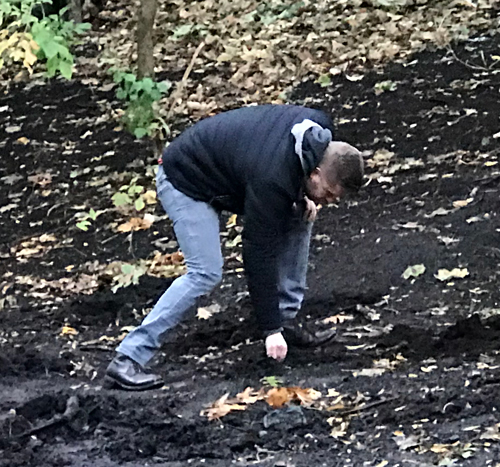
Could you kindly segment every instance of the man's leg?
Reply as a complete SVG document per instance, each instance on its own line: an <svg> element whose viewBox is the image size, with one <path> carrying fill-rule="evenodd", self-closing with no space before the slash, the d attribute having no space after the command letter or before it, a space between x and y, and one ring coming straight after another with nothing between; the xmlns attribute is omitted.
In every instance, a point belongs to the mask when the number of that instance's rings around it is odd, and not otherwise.
<svg viewBox="0 0 500 467"><path fill-rule="evenodd" d="M288 234L280 253L279 272L279 304L284 328L283 335L288 345L299 347L313 347L321 345L331 340L335 334L335 330L331 329L314 333L310 331L304 326L297 322L296 317L301 307L306 287L306 279L308 263L310 239L312 230L312 222L306 222L299 219L294 219L292 227Z"/></svg>
<svg viewBox="0 0 500 467"><path fill-rule="evenodd" d="M280 253L279 270L279 304L280 310L283 320L289 321L294 319L301 307L305 292L310 240L313 223L297 218L292 221L293 225L287 236Z"/></svg>
<svg viewBox="0 0 500 467"><path fill-rule="evenodd" d="M161 345L167 332L179 323L190 308L194 306L198 298L209 293L221 281L223 260L220 246L218 214L209 204L193 200L177 190L165 179L161 166L158 181L158 194L164 208L172 222L180 248L184 255L188 273L176 279L158 301L152 310L139 326L126 337L117 349L118 352L127 356L141 365L145 365L154 355Z"/></svg>

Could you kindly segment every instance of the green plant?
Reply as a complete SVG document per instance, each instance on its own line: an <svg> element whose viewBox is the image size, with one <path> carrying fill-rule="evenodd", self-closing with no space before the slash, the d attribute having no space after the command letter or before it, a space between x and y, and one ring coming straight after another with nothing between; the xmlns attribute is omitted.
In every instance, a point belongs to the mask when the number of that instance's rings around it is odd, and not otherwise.
<svg viewBox="0 0 500 467"><path fill-rule="evenodd" d="M115 206L118 207L129 205L133 205L137 211L141 211L145 206L145 202L141 194L144 190L144 186L136 184L138 177L134 177L128 185L124 185L120 187L119 191L112 196L112 200Z"/></svg>
<svg viewBox="0 0 500 467"><path fill-rule="evenodd" d="M47 76L52 77L59 73L67 79L71 79L74 58L69 48L76 43L76 37L92 27L87 23L77 24L64 18L67 8L63 8L56 14L45 15L43 5L48 6L52 5L52 0L1 0L0 5L0 24L2 29L0 33L0 68L6 62L23 62L23 66L31 73L33 64L37 60L46 62ZM32 14L38 10L38 15Z"/></svg>
<svg viewBox="0 0 500 467"><path fill-rule="evenodd" d="M283 379L280 378L275 376L268 376L261 378L261 382L265 385L273 387L278 387L283 384Z"/></svg>
<svg viewBox="0 0 500 467"><path fill-rule="evenodd" d="M137 285L141 276L145 275L148 269L146 262L140 261L135 264L126 263L122 264L120 268L120 272L113 277L114 284L111 290L115 293L118 289L123 287L127 287L133 284Z"/></svg>
<svg viewBox="0 0 500 467"><path fill-rule="evenodd" d="M97 218L99 214L92 208L91 208L88 213L84 213L83 216L80 216L80 221L76 223L76 226L80 229L84 231L88 231L88 229L92 223L91 221L95 221Z"/></svg>
<svg viewBox="0 0 500 467"><path fill-rule="evenodd" d="M113 73L113 81L119 85L116 94L117 98L128 102L123 118L124 123L127 129L137 138L141 138L147 135L150 136L156 131L163 127L168 133L168 127L164 121L159 115L156 107L156 103L171 87L171 83L168 81L157 82L148 77L139 79L132 73L118 70L111 70Z"/></svg>

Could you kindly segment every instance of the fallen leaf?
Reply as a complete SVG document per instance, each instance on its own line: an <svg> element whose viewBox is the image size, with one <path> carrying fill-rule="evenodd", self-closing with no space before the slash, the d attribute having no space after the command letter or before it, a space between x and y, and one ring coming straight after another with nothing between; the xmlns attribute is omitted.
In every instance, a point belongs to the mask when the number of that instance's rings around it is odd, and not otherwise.
<svg viewBox="0 0 500 467"><path fill-rule="evenodd" d="M61 337L62 336L71 335L73 336L78 335L78 331L72 327L66 325L64 326L63 326L60 332Z"/></svg>
<svg viewBox="0 0 500 467"><path fill-rule="evenodd" d="M338 314L339 315L334 315L326 318L322 320L322 323L327 324L333 323L334 324L341 324L346 321L355 319L354 318L354 317L350 315L346 315Z"/></svg>
<svg viewBox="0 0 500 467"><path fill-rule="evenodd" d="M292 399L292 395L287 388L283 387L278 388L273 388L269 390L266 396L266 400L268 404L274 408L281 408Z"/></svg>
<svg viewBox="0 0 500 467"><path fill-rule="evenodd" d="M52 175L49 173L38 173L34 175L32 175L27 177L28 181L30 181L36 185L45 186L51 183L52 181Z"/></svg>
<svg viewBox="0 0 500 467"><path fill-rule="evenodd" d="M242 243L242 237L239 233L233 240L228 240L225 244L226 247L229 248L233 248Z"/></svg>
<svg viewBox="0 0 500 467"><path fill-rule="evenodd" d="M403 274L403 278L407 280L411 277L417 277L425 273L426 269L425 265L421 264L415 264L417 265L410 266L405 270Z"/></svg>
<svg viewBox="0 0 500 467"><path fill-rule="evenodd" d="M353 371L353 375L354 377L363 376L372 377L379 376L383 374L388 370L384 368L371 368L369 369L363 369L359 371Z"/></svg>
<svg viewBox="0 0 500 467"><path fill-rule="evenodd" d="M444 454L449 453L453 445L447 444L441 444L437 443L433 445L432 445L430 449L430 451L438 454Z"/></svg>
<svg viewBox="0 0 500 467"><path fill-rule="evenodd" d="M156 191L152 190L148 190L143 194L141 195L144 200L145 203L148 204L156 204L157 199L157 195Z"/></svg>
<svg viewBox="0 0 500 467"><path fill-rule="evenodd" d="M438 280L443 281L447 281L452 278L464 278L469 275L469 272L467 268L455 268L451 270L452 271L445 269L439 269L437 274L434 275Z"/></svg>
<svg viewBox="0 0 500 467"><path fill-rule="evenodd" d="M330 436L337 439L346 436L349 425L349 422L339 417L331 417L326 420L328 424L334 428L330 431Z"/></svg>
<svg viewBox="0 0 500 467"><path fill-rule="evenodd" d="M200 319L208 319L214 314L220 312L221 308L219 304L213 304L207 307L199 307L197 310L197 318Z"/></svg>
<svg viewBox="0 0 500 467"><path fill-rule="evenodd" d="M394 158L394 152L389 151L385 149L378 149L375 153L371 158L367 160L367 165L372 168L381 166L384 167L389 165L392 158Z"/></svg>
<svg viewBox="0 0 500 467"><path fill-rule="evenodd" d="M31 141L27 138L25 137L21 137L17 139L17 142L20 144L26 145Z"/></svg>
<svg viewBox="0 0 500 467"><path fill-rule="evenodd" d="M427 218L431 218L437 216L443 216L448 214L453 211L447 210L445 209L441 207L442 208L439 208L427 215L424 216Z"/></svg>
<svg viewBox="0 0 500 467"><path fill-rule="evenodd" d="M14 184L18 181L23 179L24 177L21 176L17 174L13 174L11 175L5 176L0 179L3 182L9 185L13 185Z"/></svg>
<svg viewBox="0 0 500 467"><path fill-rule="evenodd" d="M145 214L144 218L139 218L135 217L117 227L117 232L128 232L142 230L146 230L150 228L154 221L154 216L149 214Z"/></svg>
<svg viewBox="0 0 500 467"><path fill-rule="evenodd" d="M480 435L480 439L485 439L489 440L500 441L500 424L496 424L492 426L485 429L487 430Z"/></svg>
<svg viewBox="0 0 500 467"><path fill-rule="evenodd" d="M57 241L57 238L52 234L42 234L38 239L40 242L44 243L49 242L53 242Z"/></svg>
<svg viewBox="0 0 500 467"><path fill-rule="evenodd" d="M407 436L403 435L394 437L393 439L396 443L398 446L400 450L407 450L416 447L420 445L420 442L416 435L411 435Z"/></svg>
<svg viewBox="0 0 500 467"><path fill-rule="evenodd" d="M265 399L265 392L263 389L256 391L251 387L247 387L243 392L236 394L236 399L241 402L247 404L253 404L258 401Z"/></svg>
<svg viewBox="0 0 500 467"><path fill-rule="evenodd" d="M230 402L228 401L229 393L227 393L215 402L212 406L207 409L202 411L201 414L207 416L209 420L219 419L226 415L232 411L242 411L247 409L247 405L236 403Z"/></svg>
<svg viewBox="0 0 500 467"><path fill-rule="evenodd" d="M7 126L4 130L6 133L11 134L17 132L21 130L21 126L17 125L10 125L12 126Z"/></svg>
<svg viewBox="0 0 500 467"><path fill-rule="evenodd" d="M237 225L237 216L238 215L234 214L230 216L226 224L226 228L228 228L228 229Z"/></svg>
<svg viewBox="0 0 500 467"><path fill-rule="evenodd" d="M341 395L338 391L332 388L330 388L327 393L327 397L337 397Z"/></svg>
<svg viewBox="0 0 500 467"><path fill-rule="evenodd" d="M472 202L473 200L473 198L467 198L469 199L462 200L458 200L453 202L453 206L456 208L461 208L466 206Z"/></svg>
<svg viewBox="0 0 500 467"><path fill-rule="evenodd" d="M9 211L18 207L18 205L16 204L10 203L12 204L8 204L0 208L0 213L3 213Z"/></svg>
<svg viewBox="0 0 500 467"><path fill-rule="evenodd" d="M300 404L308 406L314 401L321 397L321 393L320 392L310 388L290 387L281 387L277 388L273 388L268 391L266 395L266 400L268 404L274 408L278 408L282 407L289 402L294 401L300 402Z"/></svg>

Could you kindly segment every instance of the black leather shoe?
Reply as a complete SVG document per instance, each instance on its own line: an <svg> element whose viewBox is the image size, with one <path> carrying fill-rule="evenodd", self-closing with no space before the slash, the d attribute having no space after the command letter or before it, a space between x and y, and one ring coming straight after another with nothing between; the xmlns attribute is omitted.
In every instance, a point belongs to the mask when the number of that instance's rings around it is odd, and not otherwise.
<svg viewBox="0 0 500 467"><path fill-rule="evenodd" d="M336 334L336 329L329 329L324 331L312 332L305 326L299 323L295 320L284 321L283 328L283 336L288 345L303 348L318 347L332 340Z"/></svg>
<svg viewBox="0 0 500 467"><path fill-rule="evenodd" d="M104 384L108 388L112 388L117 386L122 389L139 391L161 387L164 384L162 378L158 375L147 372L142 366L127 356L117 352L117 356L112 360L107 369Z"/></svg>

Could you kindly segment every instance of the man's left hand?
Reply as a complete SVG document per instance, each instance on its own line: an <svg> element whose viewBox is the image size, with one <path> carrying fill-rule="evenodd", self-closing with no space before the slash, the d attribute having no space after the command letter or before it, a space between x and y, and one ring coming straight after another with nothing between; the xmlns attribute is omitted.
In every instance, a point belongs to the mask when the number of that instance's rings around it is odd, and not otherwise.
<svg viewBox="0 0 500 467"><path fill-rule="evenodd" d="M316 218L317 214L318 208L314 202L307 197L305 196L304 198L305 202L304 221L310 222L314 222Z"/></svg>

